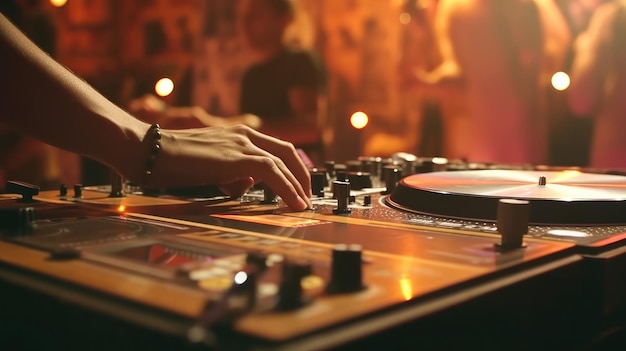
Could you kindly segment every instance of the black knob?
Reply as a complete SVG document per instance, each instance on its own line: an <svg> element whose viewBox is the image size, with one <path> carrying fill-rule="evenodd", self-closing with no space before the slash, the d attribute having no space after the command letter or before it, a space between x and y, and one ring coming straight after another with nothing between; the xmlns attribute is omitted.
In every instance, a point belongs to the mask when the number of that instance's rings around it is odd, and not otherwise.
<svg viewBox="0 0 626 351"><path fill-rule="evenodd" d="M330 281L326 289L327 293L347 293L359 291L365 288L362 277L362 249L360 245L353 244L349 245L345 244L338 244L333 247L332 254Z"/></svg>
<svg viewBox="0 0 626 351"><path fill-rule="evenodd" d="M497 228L501 236L501 243L496 245L502 249L515 249L524 247L523 240L523 236L528 232L529 218L529 202L524 200L506 199L500 199L498 204L497 213Z"/></svg>
<svg viewBox="0 0 626 351"><path fill-rule="evenodd" d="M334 196L337 200L337 208L333 209L333 213L337 214L341 214L350 213L350 209L348 208L348 204L350 193L350 182L334 181L333 184Z"/></svg>
<svg viewBox="0 0 626 351"><path fill-rule="evenodd" d="M428 158L422 159L420 165L416 168L417 173L439 172L448 170L448 165L449 161L445 158L439 157L432 158Z"/></svg>
<svg viewBox="0 0 626 351"><path fill-rule="evenodd" d="M10 208L0 209L0 228L4 230L8 230L7 234L12 235L19 235L27 233L32 229L32 225L36 219L35 207L18 207L16 208Z"/></svg>
<svg viewBox="0 0 626 351"><path fill-rule="evenodd" d="M358 158L361 163L361 168L363 172L368 172L373 176L379 176L380 170L381 170L381 166L382 158L378 157L374 157L362 156Z"/></svg>
<svg viewBox="0 0 626 351"><path fill-rule="evenodd" d="M346 181L347 179L347 169L346 165L342 164L335 164L334 168L335 176L336 180L342 181Z"/></svg>
<svg viewBox="0 0 626 351"><path fill-rule="evenodd" d="M81 184L75 184L74 187L74 197L77 198L81 198L82 196L83 185Z"/></svg>
<svg viewBox="0 0 626 351"><path fill-rule="evenodd" d="M60 184L59 189L59 196L63 197L67 196L68 190L65 184Z"/></svg>
<svg viewBox="0 0 626 351"><path fill-rule="evenodd" d="M282 279L279 288L276 309L282 311L287 311L299 308L309 302L303 298L301 281L305 277L312 274L312 267L310 262L285 262L282 267Z"/></svg>
<svg viewBox="0 0 626 351"><path fill-rule="evenodd" d="M331 177L331 178L335 176L335 162L333 161L325 161L325 167L329 177Z"/></svg>
<svg viewBox="0 0 626 351"><path fill-rule="evenodd" d="M22 197L22 199L18 201L28 203L34 202L33 197L39 194L40 187L28 183L17 181L7 181L5 185L5 192L13 194L20 194Z"/></svg>
<svg viewBox="0 0 626 351"><path fill-rule="evenodd" d="M263 191L264 197L261 203L264 204L275 204L276 202L276 195L270 187L265 184L263 184Z"/></svg>
<svg viewBox="0 0 626 351"><path fill-rule="evenodd" d="M109 195L109 197L116 197L114 198L124 197L123 188L123 180L121 175L120 175L116 172L112 170L111 171L111 176L110 174L111 182L111 191Z"/></svg>
<svg viewBox="0 0 626 351"><path fill-rule="evenodd" d="M364 196L364 200L363 202L364 206L370 206L371 204L371 195L366 195Z"/></svg>
<svg viewBox="0 0 626 351"><path fill-rule="evenodd" d="M401 176L400 170L394 166L385 166L383 170L384 178L385 185L386 189L382 194L391 194L395 189L399 180L400 180Z"/></svg>
<svg viewBox="0 0 626 351"><path fill-rule="evenodd" d="M326 173L321 171L316 171L318 172L311 172L311 180L312 190L313 196L324 197L324 189L327 185L327 182Z"/></svg>
<svg viewBox="0 0 626 351"><path fill-rule="evenodd" d="M350 183L350 188L354 190L360 190L366 188L372 188L372 181L370 175L370 173L366 172L349 172L347 176Z"/></svg>

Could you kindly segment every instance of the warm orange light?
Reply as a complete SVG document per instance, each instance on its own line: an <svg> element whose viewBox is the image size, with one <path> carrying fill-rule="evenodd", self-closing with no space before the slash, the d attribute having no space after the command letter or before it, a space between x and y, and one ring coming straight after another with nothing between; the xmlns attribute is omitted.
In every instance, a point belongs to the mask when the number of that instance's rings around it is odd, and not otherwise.
<svg viewBox="0 0 626 351"><path fill-rule="evenodd" d="M401 24L405 25L409 23L410 23L411 19L411 15L409 13L403 12L405 13L401 13L399 17L399 20Z"/></svg>
<svg viewBox="0 0 626 351"><path fill-rule="evenodd" d="M174 88L174 84L172 80L168 78L160 78L156 83L154 88L157 95L162 96L160 97L165 97L169 95L173 92Z"/></svg>
<svg viewBox="0 0 626 351"><path fill-rule="evenodd" d="M67 0L50 0L51 5L55 7L60 7L64 6L67 2Z"/></svg>
<svg viewBox="0 0 626 351"><path fill-rule="evenodd" d="M413 292L411 283L410 279L406 277L402 277L400 280L400 286L402 294L406 301L410 300L413 296Z"/></svg>
<svg viewBox="0 0 626 351"><path fill-rule="evenodd" d="M568 74L564 72L557 72L552 76L551 81L552 85L555 89L559 91L563 91L569 88L571 82Z"/></svg>
<svg viewBox="0 0 626 351"><path fill-rule="evenodd" d="M354 113L353 113L350 118L350 122L352 126L356 129L361 129L365 128L368 124L369 122L369 118L367 114L363 112L359 111Z"/></svg>
<svg viewBox="0 0 626 351"><path fill-rule="evenodd" d="M125 212L126 208L126 206L124 205L119 205L117 209L118 212L123 213Z"/></svg>

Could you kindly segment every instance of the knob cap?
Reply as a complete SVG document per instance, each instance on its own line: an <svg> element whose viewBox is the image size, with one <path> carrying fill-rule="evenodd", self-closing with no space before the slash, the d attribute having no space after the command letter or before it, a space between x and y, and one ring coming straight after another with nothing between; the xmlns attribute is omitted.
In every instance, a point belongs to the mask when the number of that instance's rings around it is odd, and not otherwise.
<svg viewBox="0 0 626 351"><path fill-rule="evenodd" d="M68 190L66 185L64 184L60 184L59 189L59 195L60 197L64 197L67 196Z"/></svg>
<svg viewBox="0 0 626 351"><path fill-rule="evenodd" d="M265 184L262 185L263 189L263 199L261 203L264 204L275 204L276 202L276 195L270 187Z"/></svg>
<svg viewBox="0 0 626 351"><path fill-rule="evenodd" d="M74 187L74 197L77 198L81 198L82 196L83 185L81 184L75 184Z"/></svg>
<svg viewBox="0 0 626 351"><path fill-rule="evenodd" d="M348 181L349 179L351 189L360 190L366 188L372 188L372 181L370 177L370 173L366 172L348 172Z"/></svg>
<svg viewBox="0 0 626 351"><path fill-rule="evenodd" d="M385 166L383 170L384 179L386 190L382 194L391 194L395 189L399 180L401 179L401 175L400 171L397 167L393 166Z"/></svg>
<svg viewBox="0 0 626 351"><path fill-rule="evenodd" d="M325 161L325 163L324 164L329 176L331 178L335 176L335 162L333 161Z"/></svg>
<svg viewBox="0 0 626 351"><path fill-rule="evenodd" d="M350 182L334 181L333 184L334 197L337 199L337 208L333 209L333 213L337 214L341 214L350 213L350 209L348 208L348 204L350 192Z"/></svg>
<svg viewBox="0 0 626 351"><path fill-rule="evenodd" d="M514 249L523 247L523 237L528 231L530 206L528 201L512 199L501 199L498 204L497 215L497 228L501 236L501 243L497 245L499 247L503 249Z"/></svg>
<svg viewBox="0 0 626 351"><path fill-rule="evenodd" d="M33 196L38 195L40 188L37 186L28 183L16 181L7 181L5 185L5 192L15 194L20 194L22 197L22 199L18 201L27 203L34 202Z"/></svg>
<svg viewBox="0 0 626 351"><path fill-rule="evenodd" d="M345 244L338 244L333 247L332 254L330 281L326 289L327 293L347 293L359 291L365 288L362 279L362 249L360 245L354 244L349 245Z"/></svg>
<svg viewBox="0 0 626 351"><path fill-rule="evenodd" d="M282 280L279 286L278 299L276 309L282 311L286 311L296 309L306 304L308 301L303 298L301 281L305 277L312 274L312 267L310 262L285 262L282 267Z"/></svg>
<svg viewBox="0 0 626 351"><path fill-rule="evenodd" d="M324 172L319 171L315 172L311 172L311 178L312 192L313 196L324 197L324 189L326 185L327 187L327 182L326 173Z"/></svg>

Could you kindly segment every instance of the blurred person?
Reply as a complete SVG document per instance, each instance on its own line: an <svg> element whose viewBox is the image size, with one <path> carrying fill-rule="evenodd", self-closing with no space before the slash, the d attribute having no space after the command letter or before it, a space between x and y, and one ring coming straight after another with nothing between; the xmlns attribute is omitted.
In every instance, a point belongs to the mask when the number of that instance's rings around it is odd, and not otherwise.
<svg viewBox="0 0 626 351"><path fill-rule="evenodd" d="M239 11L243 34L247 43L257 56L259 60L244 73L241 86L240 113L258 115L262 120L260 131L292 143L306 152L314 159L321 162L323 153L322 138L322 129L318 104L321 98L324 83L321 65L312 53L285 44L284 36L295 15L295 3L290 0L243 0Z"/></svg>
<svg viewBox="0 0 626 351"><path fill-rule="evenodd" d="M206 184L219 185L223 191L234 196L242 195L254 182L265 182L294 210L303 210L311 207L311 191L309 174L292 144L268 136L243 126L178 130L166 129L140 121L112 103L82 80L60 65L38 48L0 13L0 56L3 60L0 70L0 122L50 144L94 158L110 166L125 178L144 185L156 188L192 186ZM73 129L68 134L68 125Z"/></svg>
<svg viewBox="0 0 626 351"><path fill-rule="evenodd" d="M602 168L626 168L626 141L621 127L626 123L626 74L626 48L623 43L626 38L626 2L622 0L618 0L601 5L593 15L588 28L577 40L575 47L575 58L571 70L572 82L569 91L569 105L574 114L586 116L593 116L595 124L593 129L591 151L591 166Z"/></svg>
<svg viewBox="0 0 626 351"><path fill-rule="evenodd" d="M258 116L251 114L243 114L239 116L221 117L215 116L210 114L200 106L172 106L152 94L147 94L142 97L132 100L127 107L128 111L136 117L148 123L158 123L165 128L178 129L182 129L208 127L216 127L239 124L248 126L254 129L259 129L263 123Z"/></svg>
<svg viewBox="0 0 626 351"><path fill-rule="evenodd" d="M454 157L462 157L475 161L511 163L544 163L547 159L547 122L542 106L542 82L546 65L546 34L551 32L546 26L563 26L563 19L553 18L551 25L545 11L556 8L547 6L543 1L519 0L469 0L463 1L441 0L436 15L436 34L443 62L433 71L418 73L418 79L444 92L462 89L466 105L466 116L454 120L456 133L447 135L456 144Z"/></svg>

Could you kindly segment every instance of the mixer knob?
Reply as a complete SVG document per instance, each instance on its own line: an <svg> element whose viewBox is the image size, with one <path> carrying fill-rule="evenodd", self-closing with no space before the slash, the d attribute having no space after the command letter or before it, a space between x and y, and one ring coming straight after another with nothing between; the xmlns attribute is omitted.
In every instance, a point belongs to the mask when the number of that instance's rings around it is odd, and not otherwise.
<svg viewBox="0 0 626 351"><path fill-rule="evenodd" d="M60 197L64 197L67 196L68 190L66 185L64 184L60 184L59 189L59 195Z"/></svg>
<svg viewBox="0 0 626 351"><path fill-rule="evenodd" d="M353 245L342 244L338 244L333 247L332 254L330 281L326 289L327 293L333 294L336 293L346 293L359 291L365 288L362 279L362 249L360 245L352 244Z"/></svg>
<svg viewBox="0 0 626 351"><path fill-rule="evenodd" d="M319 171L315 172L311 172L311 180L312 190L313 196L324 197L324 189L326 185L327 187L327 182L326 173L322 171Z"/></svg>
<svg viewBox="0 0 626 351"><path fill-rule="evenodd" d="M364 206L371 206L371 195L365 195L363 201Z"/></svg>
<svg viewBox="0 0 626 351"><path fill-rule="evenodd" d="M351 189L356 190L360 190L366 188L372 188L372 181L370 177L370 173L364 172L349 172L347 176L350 184Z"/></svg>
<svg viewBox="0 0 626 351"><path fill-rule="evenodd" d="M358 172L362 171L362 165L361 161L357 160L350 160L346 162L347 171L350 172Z"/></svg>
<svg viewBox="0 0 626 351"><path fill-rule="evenodd" d="M28 203L34 202L33 196L38 195L40 188L34 185L28 183L16 181L7 181L5 185L5 192L13 194L20 194L22 197L22 199L18 201Z"/></svg>
<svg viewBox="0 0 626 351"><path fill-rule="evenodd" d="M82 196L83 185L81 184L75 184L74 187L74 197L77 198L81 198Z"/></svg>
<svg viewBox="0 0 626 351"><path fill-rule="evenodd" d="M529 218L529 211L530 207L528 201L512 199L501 199L498 204L497 213L497 228L501 236L501 243L496 245L500 248L505 249L514 249L523 247L523 236L528 232Z"/></svg>
<svg viewBox="0 0 626 351"><path fill-rule="evenodd" d="M391 194L395 189L399 180L400 180L401 176L400 170L394 166L385 166L383 169L384 180L386 189L382 194Z"/></svg>
<svg viewBox="0 0 626 351"><path fill-rule="evenodd" d="M350 213L350 209L348 207L348 203L350 192L350 182L334 181L333 186L334 194L337 200L337 208L333 209L333 213L337 214L341 214Z"/></svg>
<svg viewBox="0 0 626 351"><path fill-rule="evenodd" d="M335 162L333 161L326 161L325 164L326 171L328 172L328 176L332 178L335 176Z"/></svg>
<svg viewBox="0 0 626 351"><path fill-rule="evenodd" d="M260 203L265 204L275 204L276 202L276 195L270 187L265 184L262 184L263 192L264 196L262 202Z"/></svg>
<svg viewBox="0 0 626 351"><path fill-rule="evenodd" d="M8 208L0 210L0 229L10 230L18 235L26 233L32 228L32 225L36 219L35 207L19 207L17 208Z"/></svg>
<svg viewBox="0 0 626 351"><path fill-rule="evenodd" d="M276 309L282 311L287 311L296 309L306 304L307 302L304 298L302 292L302 287L301 283L303 278L312 274L312 266L310 262L285 262L282 267L282 280L279 287L278 298Z"/></svg>
<svg viewBox="0 0 626 351"><path fill-rule="evenodd" d="M123 181L122 176L115 171L111 169L110 179L111 177L111 191L109 195L109 197L115 198L124 197L123 188Z"/></svg>

